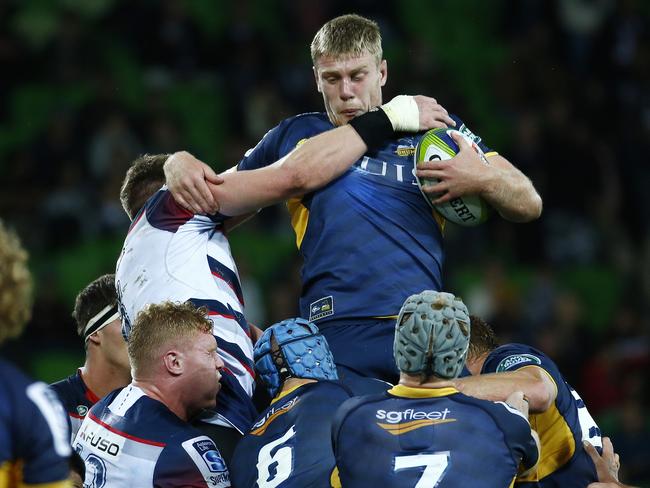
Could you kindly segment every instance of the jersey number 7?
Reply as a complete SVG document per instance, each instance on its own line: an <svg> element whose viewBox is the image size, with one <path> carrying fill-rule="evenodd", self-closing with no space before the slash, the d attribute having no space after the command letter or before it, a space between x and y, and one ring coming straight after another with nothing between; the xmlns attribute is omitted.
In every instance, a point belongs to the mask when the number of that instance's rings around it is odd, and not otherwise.
<svg viewBox="0 0 650 488"><path fill-rule="evenodd" d="M398 471L424 467L422 474L414 488L435 488L443 478L447 470L449 463L449 451L443 451L445 452L423 453L412 455L402 455L394 457L394 472Z"/></svg>

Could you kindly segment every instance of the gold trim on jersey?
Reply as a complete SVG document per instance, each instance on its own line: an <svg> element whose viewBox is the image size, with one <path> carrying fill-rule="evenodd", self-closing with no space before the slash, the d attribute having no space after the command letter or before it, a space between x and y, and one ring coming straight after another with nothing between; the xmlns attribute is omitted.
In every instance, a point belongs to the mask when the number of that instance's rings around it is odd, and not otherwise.
<svg viewBox="0 0 650 488"><path fill-rule="evenodd" d="M339 474L339 470L337 466L336 465L332 471L330 478L330 484L332 488L342 488L342 487Z"/></svg>
<svg viewBox="0 0 650 488"><path fill-rule="evenodd" d="M18 461L14 462L6 461L0 465L0 487L5 488L72 488L72 483L68 479L48 483L30 484L24 483L22 477L23 461Z"/></svg>
<svg viewBox="0 0 650 488"><path fill-rule="evenodd" d="M397 436L424 427L434 425L447 423L456 421L456 419L440 419L436 420L428 419L422 419L409 422L394 424L382 423L377 422L377 425L391 434Z"/></svg>
<svg viewBox="0 0 650 488"><path fill-rule="evenodd" d="M296 244L298 249L300 249L306 230L309 218L309 211L302 203L302 197L295 197L288 200L286 204L291 218L291 224L296 235Z"/></svg>
<svg viewBox="0 0 650 488"><path fill-rule="evenodd" d="M446 219L437 211L434 209L432 209L432 214L434 219L438 225L440 229L442 235L444 236L444 232L446 223Z"/></svg>
<svg viewBox="0 0 650 488"><path fill-rule="evenodd" d="M486 158L489 157L498 155L500 154L496 151L491 151L484 154Z"/></svg>
<svg viewBox="0 0 650 488"><path fill-rule="evenodd" d="M542 413L529 415L529 421L532 429L538 432L540 440L540 454L537 467L525 476L517 477L517 482L524 481L537 481L553 473L566 464L574 455L576 448L573 433L566 421L557 408L555 401L549 409ZM518 369L537 367L542 370L552 381L556 388L556 397L559 390L553 376L545 369L536 365L530 365Z"/></svg>
<svg viewBox="0 0 650 488"><path fill-rule="evenodd" d="M285 390L283 390L279 393L272 399L270 403L271 405L276 402L293 392L302 386L303 386L307 383L301 383Z"/></svg>
<svg viewBox="0 0 650 488"><path fill-rule="evenodd" d="M388 390L391 395L407 398L430 398L447 396L460 392L453 387L435 388L409 387L401 384L399 384Z"/></svg>

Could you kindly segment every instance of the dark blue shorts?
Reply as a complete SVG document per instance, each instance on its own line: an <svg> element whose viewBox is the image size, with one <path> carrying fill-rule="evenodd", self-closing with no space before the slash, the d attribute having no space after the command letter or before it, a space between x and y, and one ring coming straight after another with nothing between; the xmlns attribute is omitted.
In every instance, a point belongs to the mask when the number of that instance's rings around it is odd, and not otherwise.
<svg viewBox="0 0 650 488"><path fill-rule="evenodd" d="M322 333L327 339L337 365L342 365L361 376L375 378L394 384L399 381L399 372L396 366L393 354L393 348L395 319L378 319L370 321L365 320L361 323L324 324L319 327Z"/></svg>

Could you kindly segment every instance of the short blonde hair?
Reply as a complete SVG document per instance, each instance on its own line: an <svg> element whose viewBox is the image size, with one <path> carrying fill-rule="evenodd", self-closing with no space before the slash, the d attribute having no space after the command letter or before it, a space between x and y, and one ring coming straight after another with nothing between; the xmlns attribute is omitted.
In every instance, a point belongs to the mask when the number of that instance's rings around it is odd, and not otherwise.
<svg viewBox="0 0 650 488"><path fill-rule="evenodd" d="M18 336L23 330L25 325L31 317L32 297L32 279L27 264L28 254L22 246L18 236L12 231L6 228L0 219L0 343L3 343L6 339Z"/></svg>
<svg viewBox="0 0 650 488"><path fill-rule="evenodd" d="M183 303L166 301L158 304L151 304L146 307L138 314L131 330L128 342L128 354L134 373L152 366L158 358L162 348L174 341L190 340L197 332L206 333L212 333L212 323L207 317L207 312L205 308L197 308L190 302Z"/></svg>
<svg viewBox="0 0 650 488"><path fill-rule="evenodd" d="M320 57L327 56L343 59L362 56L368 54L374 56L378 65L382 60L382 43L380 30L378 24L371 20L355 14L349 14L334 18L323 25L316 34L311 44L311 55L314 66Z"/></svg>

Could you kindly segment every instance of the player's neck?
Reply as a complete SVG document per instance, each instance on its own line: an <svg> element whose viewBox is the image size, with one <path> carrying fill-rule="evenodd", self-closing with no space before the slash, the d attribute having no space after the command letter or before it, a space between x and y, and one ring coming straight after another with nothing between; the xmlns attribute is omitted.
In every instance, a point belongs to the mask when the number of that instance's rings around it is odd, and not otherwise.
<svg viewBox="0 0 650 488"><path fill-rule="evenodd" d="M161 384L157 381L145 378L133 379L132 386L139 388L149 397L162 403L173 413L182 420L187 422L189 418L188 410L184 402L184 393L178 390L174 391L174 389L168 385Z"/></svg>
<svg viewBox="0 0 650 488"><path fill-rule="evenodd" d="M277 399L291 392L297 388L305 384L312 383L318 381L314 379L298 378L289 378L284 381L282 388L276 397Z"/></svg>
<svg viewBox="0 0 650 488"><path fill-rule="evenodd" d="M101 398L116 389L128 385L131 380L130 372L101 360L100 358L96 358L88 354L85 363L81 369L83 380L87 387L97 396Z"/></svg>
<svg viewBox="0 0 650 488"><path fill-rule="evenodd" d="M399 384L405 386L413 388L427 388L432 389L439 388L443 388L451 386L451 383L447 380L433 376L429 376L423 383L421 376L417 375L411 375L404 373L400 373L400 377Z"/></svg>

